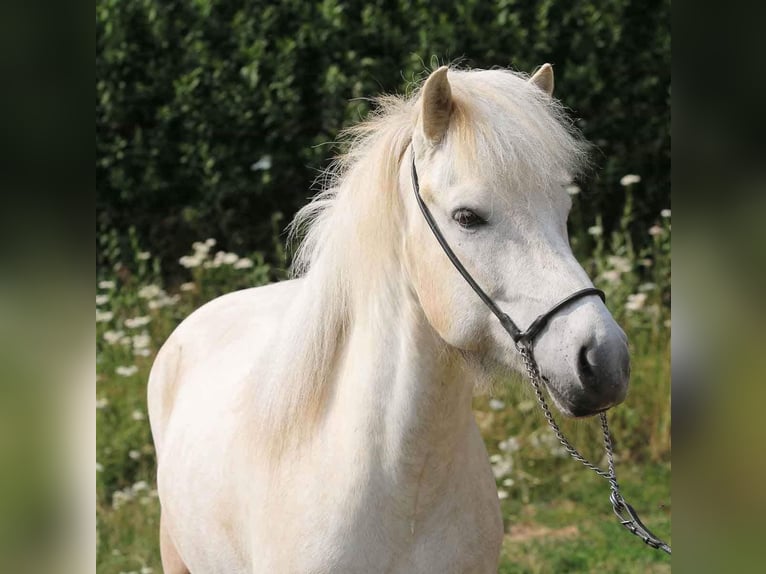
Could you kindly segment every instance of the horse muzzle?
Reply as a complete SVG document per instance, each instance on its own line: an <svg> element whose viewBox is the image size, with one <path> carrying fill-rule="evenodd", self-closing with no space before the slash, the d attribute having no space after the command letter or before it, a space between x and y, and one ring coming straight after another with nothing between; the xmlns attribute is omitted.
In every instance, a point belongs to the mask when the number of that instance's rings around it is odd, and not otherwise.
<svg viewBox="0 0 766 574"><path fill-rule="evenodd" d="M560 411L567 416L576 417L585 417L595 415L623 402L627 394L630 376L630 363L628 347L622 338L599 342L591 342L581 345L575 356L572 380L565 382L559 377L545 379L547 387Z"/></svg>

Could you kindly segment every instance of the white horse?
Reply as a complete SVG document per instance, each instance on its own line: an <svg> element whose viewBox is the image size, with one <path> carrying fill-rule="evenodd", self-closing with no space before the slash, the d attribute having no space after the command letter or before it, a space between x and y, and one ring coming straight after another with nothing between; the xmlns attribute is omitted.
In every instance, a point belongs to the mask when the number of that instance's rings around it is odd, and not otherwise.
<svg viewBox="0 0 766 574"><path fill-rule="evenodd" d="M374 118L352 130L348 153L334 165L325 190L296 217L297 226L306 233L297 257L297 279L229 294L203 306L179 326L160 351L149 381L149 411L158 460L162 560L166 573L495 572L504 531L495 483L471 406L472 396L511 370L521 370L521 360L511 338L448 261L418 210L409 173L414 153L422 195L451 246L485 291L522 327L564 296L592 284L571 253L565 226L571 201L562 187L584 161L585 149L552 97L553 69L546 64L530 79L505 70L479 71L436 70L412 98L384 97ZM556 404L564 414L584 417L622 401L628 385L627 339L598 298L588 296L555 315L536 342L535 354Z"/></svg>

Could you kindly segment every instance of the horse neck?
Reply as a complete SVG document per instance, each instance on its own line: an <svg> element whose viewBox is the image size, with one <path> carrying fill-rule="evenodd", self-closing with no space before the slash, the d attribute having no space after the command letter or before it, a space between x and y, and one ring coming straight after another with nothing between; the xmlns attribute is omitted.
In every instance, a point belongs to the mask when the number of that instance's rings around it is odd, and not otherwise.
<svg viewBox="0 0 766 574"><path fill-rule="evenodd" d="M385 286L367 294L364 303L357 301L348 330L336 384L334 406L345 428L354 428L356 432L347 434L346 439L352 442L367 460L371 470L382 465L394 481L410 481L422 475L425 462L432 457L448 463L467 435L473 420L471 409L472 385L468 382L465 363L459 353L445 344L428 323L415 295L400 270L398 276L392 269Z"/></svg>

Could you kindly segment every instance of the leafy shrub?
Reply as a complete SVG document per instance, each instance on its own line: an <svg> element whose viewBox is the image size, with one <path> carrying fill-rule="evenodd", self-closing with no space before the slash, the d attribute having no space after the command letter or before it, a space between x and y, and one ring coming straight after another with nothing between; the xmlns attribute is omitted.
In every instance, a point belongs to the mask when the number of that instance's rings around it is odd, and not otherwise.
<svg viewBox="0 0 766 574"><path fill-rule="evenodd" d="M582 217L592 223L599 214L607 231L617 226L621 201L609 193L621 175L635 169L643 178L634 203L636 221L644 224L669 203L669 166L670 4L667 0L578 2L507 0L451 2L377 0L373 1L339 0L271 2L234 0L96 0L96 135L97 211L100 229L118 229L123 242L131 225L163 261L176 260L195 238L216 236L222 248L238 252L260 251L274 264L274 216L284 224L310 194L309 185L332 154L331 143L341 128L357 121L369 110L365 98L384 92L402 91L430 65L455 59L470 67L510 66L528 72L547 60L556 66L557 93L572 110L585 134L597 147L593 158L600 176L588 186L590 196Z"/></svg>

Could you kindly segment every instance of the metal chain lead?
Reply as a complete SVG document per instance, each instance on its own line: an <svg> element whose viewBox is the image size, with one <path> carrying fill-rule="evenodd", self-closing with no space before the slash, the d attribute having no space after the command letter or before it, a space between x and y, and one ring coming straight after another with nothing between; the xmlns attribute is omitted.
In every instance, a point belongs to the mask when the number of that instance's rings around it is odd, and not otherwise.
<svg viewBox="0 0 766 574"><path fill-rule="evenodd" d="M529 378L545 418L558 440L571 457L600 476L608 480L610 484L610 500L615 514L621 523L628 531L637 536L647 545L671 554L671 547L651 532L641 521L634 508L622 497L616 476L611 435L608 425L606 414L602 412L599 416L609 469L605 471L588 460L567 440L554 418L543 395L542 386L543 380L529 344L522 340L517 343L517 348L522 358Z"/></svg>

